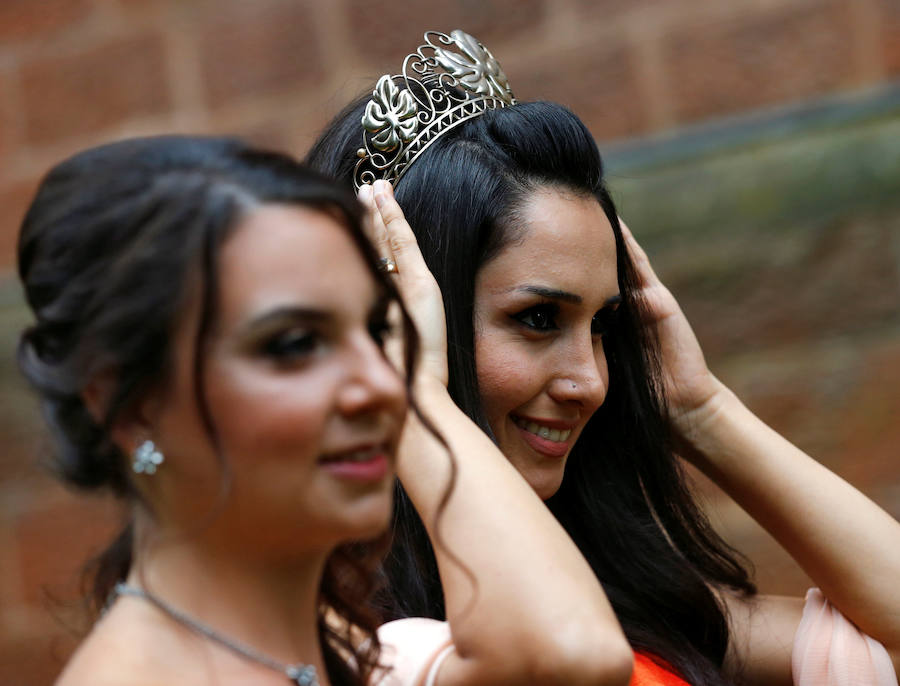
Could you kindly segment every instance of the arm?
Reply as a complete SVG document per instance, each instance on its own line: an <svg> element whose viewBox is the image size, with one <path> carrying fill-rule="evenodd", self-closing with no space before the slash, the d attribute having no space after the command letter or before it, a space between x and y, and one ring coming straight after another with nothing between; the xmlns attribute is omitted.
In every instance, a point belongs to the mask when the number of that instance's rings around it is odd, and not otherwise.
<svg viewBox="0 0 900 686"><path fill-rule="evenodd" d="M863 494L784 439L758 419L721 383L719 389L706 403L684 418L685 428L680 432L684 455L707 474L770 533L786 549L834 605L861 630L884 645L897 663L900 646L900 593L896 590L900 573L900 524ZM784 601L760 599L758 609L747 618L757 621L771 614L766 622L787 620L796 629L803 604L793 605L789 614ZM753 664L755 655L747 655L747 664ZM777 610L766 607L778 603Z"/></svg>
<svg viewBox="0 0 900 686"><path fill-rule="evenodd" d="M387 247L397 263L397 285L422 337L422 352L416 371L415 398L421 411L447 441L451 454L411 413L402 439L398 472L433 541L444 592L454 649L438 673L437 686L464 684L627 684L633 656L599 582L573 542L524 480L480 429L455 405L446 389L446 341L440 293L416 246L415 239L386 183L376 184L377 212L367 191L360 194L373 211L373 240L382 255ZM440 507L450 478L451 458L456 466L456 482L444 511Z"/></svg>
<svg viewBox="0 0 900 686"><path fill-rule="evenodd" d="M896 660L900 650L900 595L896 588L900 573L900 524L855 488L802 452L756 417L708 369L695 336L673 297L655 275L646 256L627 229L623 227L630 254L635 262L650 312L650 322L659 334L671 420L683 456L705 472L757 521L792 555L832 603L864 632L882 643ZM744 600L726 596L734 629L732 665L767 676L758 683L780 683L773 674L781 674L781 682L790 684L790 645L804 605L799 599L763 598Z"/></svg>

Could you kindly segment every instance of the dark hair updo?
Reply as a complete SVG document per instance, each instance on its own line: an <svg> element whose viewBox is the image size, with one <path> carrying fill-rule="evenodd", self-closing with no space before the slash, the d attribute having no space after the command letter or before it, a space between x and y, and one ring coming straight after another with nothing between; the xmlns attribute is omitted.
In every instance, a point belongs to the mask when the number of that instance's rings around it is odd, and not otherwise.
<svg viewBox="0 0 900 686"><path fill-rule="evenodd" d="M491 110L445 132L410 166L394 191L442 291L447 318L450 392L462 409L490 434L480 403L474 353L473 307L475 279L479 269L517 235L520 212L533 191L543 187L597 199L615 233L619 285L623 298L612 332L603 338L610 376L606 400L587 425L571 453L561 487L547 504L587 558L604 588L632 645L665 661L696 686L725 685L721 670L729 638L728 621L711 587L726 587L750 594L756 591L732 549L715 534L689 492L680 464L673 453L666 422L657 343L641 323L643 303L638 295L636 271L626 251L614 204L604 184L602 161L594 140L582 122L564 106L544 101ZM444 616L443 599L435 562L423 528L406 496L396 499L394 546L385 568L392 592L383 598L388 616ZM339 114L311 149L308 164L350 185L362 134L360 122L368 97L362 97Z"/></svg>
<svg viewBox="0 0 900 686"><path fill-rule="evenodd" d="M360 228L361 207L351 193L284 155L256 150L232 139L168 136L123 141L87 150L54 167L42 182L23 222L18 247L18 270L35 322L23 332L18 349L20 367L36 391L56 442L55 467L65 482L83 489L107 489L126 499L137 497L128 459L110 439L109 428L149 391L170 378L173 332L189 291L199 285L201 308L193 365L198 406L210 438L216 444L216 428L204 394L204 344L216 320L218 254L225 239L248 211L263 203L299 204L331 212L344 224L380 285L395 298L397 293L388 279L377 271L375 255ZM357 684L378 655L373 619L363 610L377 560L370 546L343 545L330 557L321 591L320 631L330 678L337 683ZM131 564L132 540L130 524L98 562L93 595L94 611L100 608L115 582L125 578ZM361 651L324 621L326 605L373 637L370 652ZM112 390L99 419L85 405L84 392L95 379L111 380ZM345 655L354 655L359 672L346 664Z"/></svg>

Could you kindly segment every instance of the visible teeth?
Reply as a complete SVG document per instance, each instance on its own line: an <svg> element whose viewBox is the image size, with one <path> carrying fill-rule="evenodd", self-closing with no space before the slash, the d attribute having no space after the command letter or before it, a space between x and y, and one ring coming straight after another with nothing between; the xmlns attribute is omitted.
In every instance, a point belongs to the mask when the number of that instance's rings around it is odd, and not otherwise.
<svg viewBox="0 0 900 686"><path fill-rule="evenodd" d="M567 440L571 433L571 429L561 430L539 425L532 421L523 420L516 418L516 424L527 431L548 440L556 442L562 442Z"/></svg>

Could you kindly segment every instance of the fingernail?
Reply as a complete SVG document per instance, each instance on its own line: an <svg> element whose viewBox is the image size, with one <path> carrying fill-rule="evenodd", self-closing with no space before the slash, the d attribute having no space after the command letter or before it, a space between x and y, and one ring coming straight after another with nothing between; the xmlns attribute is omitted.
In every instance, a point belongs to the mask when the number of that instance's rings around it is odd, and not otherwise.
<svg viewBox="0 0 900 686"><path fill-rule="evenodd" d="M359 188L358 193L358 198L362 200L366 200L367 198L371 197L372 193L372 187L368 184L364 184Z"/></svg>
<svg viewBox="0 0 900 686"><path fill-rule="evenodd" d="M384 201L386 191L385 186L389 186L386 182L382 180L376 180L373 186L373 191L376 204L380 207Z"/></svg>

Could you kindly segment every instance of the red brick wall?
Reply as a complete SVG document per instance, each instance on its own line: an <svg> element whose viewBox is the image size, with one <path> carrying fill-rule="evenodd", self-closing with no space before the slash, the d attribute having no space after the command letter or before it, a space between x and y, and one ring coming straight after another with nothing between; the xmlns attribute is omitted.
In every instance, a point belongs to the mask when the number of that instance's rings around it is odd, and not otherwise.
<svg viewBox="0 0 900 686"><path fill-rule="evenodd" d="M442 0L438 2L372 2L365 0L41 0L1 0L0 5L0 277L11 274L17 225L39 177L53 162L88 145L122 136L162 132L233 133L300 153L344 102L370 86L378 74L395 70L426 29L464 28L484 41L501 61L519 99L547 98L569 104L601 139L631 136L814 96L863 88L900 78L900 7L895 0L574 0ZM78 500L27 466L39 452L41 429L22 394L0 393L0 430L6 454L0 458L0 683L49 684L74 642L66 627L78 629L77 568L113 529L118 515L111 503ZM851 422L822 445L835 456L846 450L877 456L880 466L892 459L881 439L891 431L896 446L897 393L898 348L871 345L854 392L867 393L868 403L835 406L830 422ZM735 366L732 379L769 409L769 418L784 427L810 407L815 389L793 395L756 385ZM14 331L1 332L6 351L12 348ZM711 329L703 340L726 340ZM1 378L15 378L7 361ZM61 600L48 603L47 592Z"/></svg>
<svg viewBox="0 0 900 686"><path fill-rule="evenodd" d="M61 157L95 142L125 135L166 131L233 132L301 153L330 114L384 71L395 70L425 28L463 27L483 40L502 61L520 99L551 98L571 104L601 139L632 135L763 106L876 84L900 76L900 11L892 0L731 0L725 4L688 0L501 0L373 3L362 0L301 1L173 0L4 0L0 8L0 268L9 267L16 223L39 175Z"/></svg>

